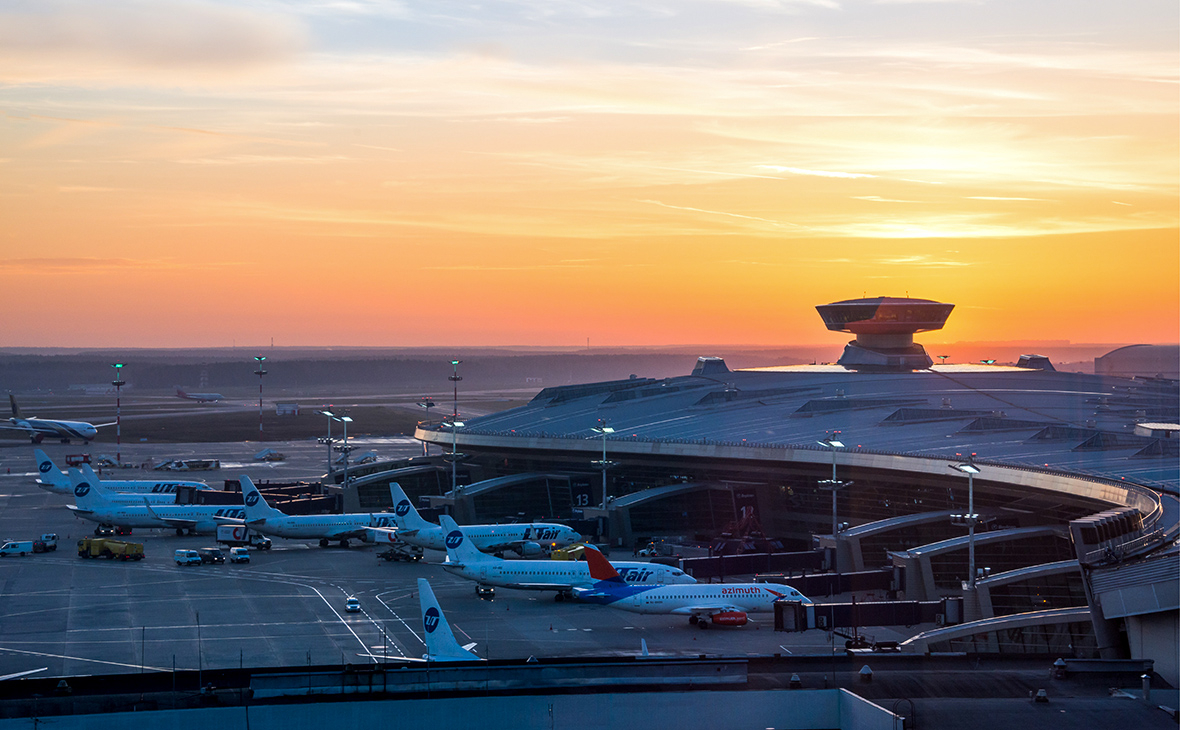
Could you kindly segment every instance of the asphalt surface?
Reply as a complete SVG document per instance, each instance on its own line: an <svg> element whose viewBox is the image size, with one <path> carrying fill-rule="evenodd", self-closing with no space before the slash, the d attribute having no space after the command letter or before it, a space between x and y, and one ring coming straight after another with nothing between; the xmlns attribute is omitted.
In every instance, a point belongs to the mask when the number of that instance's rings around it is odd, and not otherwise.
<svg viewBox="0 0 1180 730"><path fill-rule="evenodd" d="M45 676L250 666L301 666L334 662L361 663L423 655L416 578L428 577L460 640L476 642L476 653L492 659L636 654L644 638L652 654L684 655L828 654L843 643L818 630L799 634L773 633L773 615L754 615L748 627L701 630L689 626L683 617L637 615L606 607L554 602L552 594L500 589L492 601L476 598L473 584L445 573L439 566L444 554L428 551L423 563L385 563L371 546L319 548L314 541L276 540L272 551L252 550L250 564L177 567L172 551L216 544L212 536L176 536L172 530L137 530L128 539L144 543L146 558L138 563L76 558L76 540L93 533L94 524L77 518L66 508L73 496L51 494L36 485L31 445L0 447L0 538L33 539L47 531L62 537L57 552L0 559L0 675L45 667ZM168 459L220 458L221 471L184 474L185 478L203 478L213 486L244 473L257 480L313 479L325 471L326 447L307 441L267 445L288 455L285 462L253 462L259 444L123 444L124 463L154 463ZM408 438L358 440L355 454L374 449L383 459L421 454L421 444ZM44 450L63 467L66 454L108 451L47 443ZM865 631L879 640L901 640L921 629L869 628ZM155 478L166 473L131 468L117 471L120 478ZM351 595L361 600L360 614L344 613L344 600Z"/></svg>

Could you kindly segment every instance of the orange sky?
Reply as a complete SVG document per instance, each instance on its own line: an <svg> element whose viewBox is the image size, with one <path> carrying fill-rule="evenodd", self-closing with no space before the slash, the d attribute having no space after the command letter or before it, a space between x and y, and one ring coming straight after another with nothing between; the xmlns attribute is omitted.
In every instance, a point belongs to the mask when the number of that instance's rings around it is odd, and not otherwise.
<svg viewBox="0 0 1180 730"><path fill-rule="evenodd" d="M842 340L823 330L813 305L867 294L926 297L958 305L939 340L1067 339L1077 342L1176 342L1180 328L1178 26L1175 3L1135 2L1080 10L1068 3L765 2L605 3L351 3L115 2L101 5L63 0L0 12L0 276L9 309L0 326L0 346L137 346L312 345L526 345L795 344Z"/></svg>

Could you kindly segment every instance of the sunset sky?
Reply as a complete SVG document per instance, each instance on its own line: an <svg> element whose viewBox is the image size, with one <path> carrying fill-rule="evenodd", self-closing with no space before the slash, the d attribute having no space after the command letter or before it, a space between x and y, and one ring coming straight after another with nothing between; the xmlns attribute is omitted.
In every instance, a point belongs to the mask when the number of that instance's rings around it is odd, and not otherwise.
<svg viewBox="0 0 1180 730"><path fill-rule="evenodd" d="M1175 0L942 0L692 0L343 1L0 0L0 281L6 306L0 346L160 347L251 345L512 345L815 344L847 340L824 330L813 305L865 295L916 296L958 305L939 340L1067 339L1076 342L1177 342L1180 325L1180 11Z"/></svg>

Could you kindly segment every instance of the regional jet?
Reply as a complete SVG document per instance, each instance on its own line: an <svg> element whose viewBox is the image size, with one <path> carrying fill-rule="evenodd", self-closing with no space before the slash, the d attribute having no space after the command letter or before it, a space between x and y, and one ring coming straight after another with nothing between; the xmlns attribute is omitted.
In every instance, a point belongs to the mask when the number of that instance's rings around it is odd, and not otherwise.
<svg viewBox="0 0 1180 730"><path fill-rule="evenodd" d="M172 495L171 500L159 500L166 502L175 502L174 496L179 486L190 486L197 489L207 489L208 485L204 482L194 481L111 480L101 481L88 464L82 464L83 476L92 483L97 483L108 492L151 495ZM34 449L40 476L36 483L43 489L58 494L73 494L74 487L68 475L59 470L56 465L42 449Z"/></svg>
<svg viewBox="0 0 1180 730"><path fill-rule="evenodd" d="M598 581L590 588L573 588L577 600L605 605L637 613L687 615L690 623L704 630L710 623L725 626L741 626L747 624L749 612L773 611L774 602L781 599L811 602L791 586L759 583L699 584L692 586L652 585L633 585L625 583L619 573L599 551L589 547L585 552L591 576Z"/></svg>
<svg viewBox="0 0 1180 730"><path fill-rule="evenodd" d="M319 539L320 547L327 547L331 541L339 541L342 547L347 547L350 539L369 541L372 528L385 528L391 531L394 523L391 515L386 513L359 513L327 515L288 515L270 506L249 477L244 475L240 479L245 510L246 524L252 529L265 535L296 539Z"/></svg>
<svg viewBox="0 0 1180 730"><path fill-rule="evenodd" d="M58 438L63 443L69 443L71 439L80 439L86 444L97 436L97 427L113 425L113 423L96 425L86 422L45 419L24 416L13 395L9 393L12 415L7 424L0 424L0 429L24 431L33 443L41 443L45 437Z"/></svg>
<svg viewBox="0 0 1180 730"><path fill-rule="evenodd" d="M185 391L178 386L176 389L176 396L183 399L193 400L199 403L214 403L225 399L224 396L218 393L189 393Z"/></svg>
<svg viewBox="0 0 1180 730"><path fill-rule="evenodd" d="M514 523L489 525L469 525L464 527L464 532L477 549L486 552L499 552L510 549L523 556L540 555L581 540L580 534L571 527L556 523ZM390 489L394 510L393 514L396 526L396 536L410 545L444 551L448 530L421 517L398 483L390 482Z"/></svg>
<svg viewBox="0 0 1180 730"><path fill-rule="evenodd" d="M140 504L125 504L112 501L109 493L99 485L89 483L78 469L70 469L70 477L73 484L76 505L69 508L78 516L97 523L134 528L170 527L175 529L178 535L212 532L221 524L241 524L244 516L243 509L221 505L153 505L143 500L144 495L139 495Z"/></svg>
<svg viewBox="0 0 1180 730"><path fill-rule="evenodd" d="M450 516L444 514L439 517L443 527L447 532L444 542L448 560L442 566L447 572L476 582L481 586L491 586L530 590L556 590L555 600L560 601L571 598L576 587L589 588L597 582L586 562L566 560L506 560L482 553L472 543L468 527L459 527ZM647 585L694 584L696 580L676 568L659 564L643 562L628 562L617 564L627 583Z"/></svg>

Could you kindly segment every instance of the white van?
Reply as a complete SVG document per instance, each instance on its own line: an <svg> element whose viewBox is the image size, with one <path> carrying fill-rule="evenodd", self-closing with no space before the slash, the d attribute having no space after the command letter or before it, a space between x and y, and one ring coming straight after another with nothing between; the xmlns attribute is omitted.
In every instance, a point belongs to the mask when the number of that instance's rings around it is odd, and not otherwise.
<svg viewBox="0 0 1180 730"><path fill-rule="evenodd" d="M190 549L179 549L174 551L174 557L175 561L178 566L191 565L202 565L202 560L198 551Z"/></svg>
<svg viewBox="0 0 1180 730"><path fill-rule="evenodd" d="M33 545L33 541L5 541L3 545L0 545L0 557L12 555L16 555L23 556L34 552Z"/></svg>

